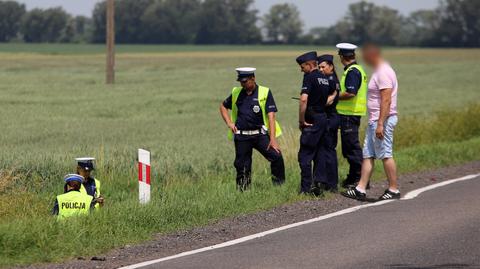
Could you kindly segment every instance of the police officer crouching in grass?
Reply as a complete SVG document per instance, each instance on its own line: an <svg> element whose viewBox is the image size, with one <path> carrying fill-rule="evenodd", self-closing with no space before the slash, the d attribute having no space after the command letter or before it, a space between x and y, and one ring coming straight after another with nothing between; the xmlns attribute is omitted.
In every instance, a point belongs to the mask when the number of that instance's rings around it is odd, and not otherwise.
<svg viewBox="0 0 480 269"><path fill-rule="evenodd" d="M366 115L367 89L367 77L365 72L362 67L356 62L355 53L356 45L345 43L341 43L336 46L339 50L339 54L342 64L345 66L343 75L340 84L340 91L339 102L336 107L340 118L340 124L342 148L342 154L348 161L350 167L346 180L341 184L345 188L355 187L360 179L362 162L363 161L362 150L359 140L359 129L361 117Z"/></svg>
<svg viewBox="0 0 480 269"><path fill-rule="evenodd" d="M52 213L58 216L59 219L69 218L69 217L88 214L90 210L94 207L95 203L93 200L93 197L84 193L80 192L80 188L84 179L82 176L75 174L69 174L64 177L65 185L65 193L57 196L54 208Z"/></svg>
<svg viewBox="0 0 480 269"><path fill-rule="evenodd" d="M326 176L330 186L338 186L338 163L336 147L337 147L338 140L339 118L337 113L336 106L338 104L340 87L334 64L334 56L326 54L318 57L318 63L319 71L328 77L329 81L334 84L336 90L334 94L329 96L329 100L326 107L327 121L327 128L325 137L326 153L325 151L326 165Z"/></svg>
<svg viewBox="0 0 480 269"><path fill-rule="evenodd" d="M334 83L318 70L317 59L317 52L308 52L298 57L296 60L304 74L303 82L300 99L299 116L299 126L302 132L300 140L300 149L298 155L298 159L301 171L301 180L300 193L307 194L322 195L324 191L336 191L337 187L336 182L330 182L327 177L326 172L326 159L327 147L325 138L328 126L328 119L326 111L329 95L336 94L336 88ZM312 161L313 163L313 177L312 174Z"/></svg>
<svg viewBox="0 0 480 269"><path fill-rule="evenodd" d="M81 158L76 158L77 164L77 174L83 177L84 180L81 186L80 191L91 196L95 199L96 203L96 208L98 208L104 204L104 198L101 194L101 185L100 181L92 176L91 173L95 168L94 164L95 158L89 157L85 157Z"/></svg>
<svg viewBox="0 0 480 269"><path fill-rule="evenodd" d="M221 115L229 129L228 138L234 140L236 153L234 165L236 169L237 173L236 181L238 190L243 191L249 188L251 181L251 170L253 149L259 151L271 164L272 181L276 185L280 185L284 183L285 179L285 171L283 158L278 144L276 138L281 135L281 130L279 125L275 118L277 108L272 93L269 88L262 86L256 84L255 73L256 68L237 68L238 77L241 87L234 87L231 94L220 106L220 111ZM232 110L230 116L228 110Z"/></svg>

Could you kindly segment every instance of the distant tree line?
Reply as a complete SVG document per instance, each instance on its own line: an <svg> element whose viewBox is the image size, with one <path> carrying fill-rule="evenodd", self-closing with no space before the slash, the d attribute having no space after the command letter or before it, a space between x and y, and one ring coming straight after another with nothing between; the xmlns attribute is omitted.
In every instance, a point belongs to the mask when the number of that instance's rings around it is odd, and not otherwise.
<svg viewBox="0 0 480 269"><path fill-rule="evenodd" d="M442 0L438 8L431 10L420 10L412 13L408 16L401 16L397 10L384 6L378 6L364 1L350 5L346 14L341 20L331 27L322 27L311 29L309 33L304 36L304 42L318 44L332 44L339 40L348 40L355 43L361 44L367 41L375 42L386 45L446 47L480 47L480 0Z"/></svg>
<svg viewBox="0 0 480 269"><path fill-rule="evenodd" d="M331 45L339 41L346 41L360 44L370 40L385 45L413 46L480 47L480 0L442 0L435 10L420 10L404 16L394 9L363 1L350 5L345 16L331 27L316 27L305 33L300 13L294 4L280 4L272 6L267 14L260 18L253 6L254 0L116 0L116 39L118 43L175 44L258 44L262 43ZM105 41L105 16L106 2L101 2L96 5L91 18L80 16L72 16L60 8L26 10L25 5L12 1L0 1L0 42L18 41L31 42L100 43Z"/></svg>

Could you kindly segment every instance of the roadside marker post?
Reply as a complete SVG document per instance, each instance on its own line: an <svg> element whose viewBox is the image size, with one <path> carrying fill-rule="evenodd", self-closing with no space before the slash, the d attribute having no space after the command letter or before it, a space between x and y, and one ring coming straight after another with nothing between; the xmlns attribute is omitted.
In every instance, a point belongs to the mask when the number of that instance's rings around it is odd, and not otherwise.
<svg viewBox="0 0 480 269"><path fill-rule="evenodd" d="M138 168L139 190L139 202L144 205L150 201L150 189L151 191L150 184L150 152L146 150L142 149L138 149Z"/></svg>

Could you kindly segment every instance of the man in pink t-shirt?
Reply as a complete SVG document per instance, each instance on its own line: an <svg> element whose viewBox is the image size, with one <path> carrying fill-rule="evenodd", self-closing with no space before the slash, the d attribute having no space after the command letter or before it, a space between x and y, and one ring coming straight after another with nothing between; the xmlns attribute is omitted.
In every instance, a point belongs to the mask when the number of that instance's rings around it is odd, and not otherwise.
<svg viewBox="0 0 480 269"><path fill-rule="evenodd" d="M366 188L372 174L374 166L374 160L379 159L383 161L384 169L389 182L389 187L382 196L378 200L399 199L400 195L397 182L396 165L393 156L393 136L394 130L398 121L397 116L397 100L398 82L395 72L389 64L382 58L380 48L372 43L363 47L363 56L366 63L373 68L374 72L368 85L368 100L367 104L369 120L366 132L363 151L363 161L360 181L356 187L348 190L341 194L347 197L359 200L366 200Z"/></svg>
<svg viewBox="0 0 480 269"><path fill-rule="evenodd" d="M381 92L386 89L392 90L387 92L390 97L390 104L388 112L387 117L397 115L397 99L398 83L395 71L392 68L388 62L382 61L375 67L375 70L368 85L368 92L367 96L368 100L367 105L369 120L369 124L379 120L381 107L382 97Z"/></svg>

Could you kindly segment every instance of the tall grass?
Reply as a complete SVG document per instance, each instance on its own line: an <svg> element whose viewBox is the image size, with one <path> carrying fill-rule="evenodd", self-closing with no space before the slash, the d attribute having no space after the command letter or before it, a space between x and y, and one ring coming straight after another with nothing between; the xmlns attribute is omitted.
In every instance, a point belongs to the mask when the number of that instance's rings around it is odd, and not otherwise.
<svg viewBox="0 0 480 269"><path fill-rule="evenodd" d="M400 148L409 147L424 144L431 144L446 141L460 141L469 139L480 135L480 104L475 104L461 108L444 110L433 115L415 116L407 116L399 121L395 139L395 144Z"/></svg>

